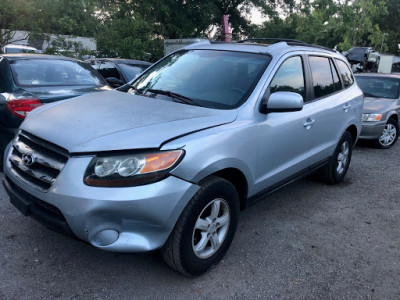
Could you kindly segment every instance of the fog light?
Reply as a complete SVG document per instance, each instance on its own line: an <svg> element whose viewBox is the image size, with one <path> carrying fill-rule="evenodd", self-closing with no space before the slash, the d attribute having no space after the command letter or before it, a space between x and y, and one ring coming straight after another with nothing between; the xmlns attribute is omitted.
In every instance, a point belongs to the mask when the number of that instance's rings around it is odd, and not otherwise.
<svg viewBox="0 0 400 300"><path fill-rule="evenodd" d="M107 229L97 233L94 238L94 240L95 244L101 246L105 246L109 245L113 243L117 240L119 236L119 232L115 230L111 229Z"/></svg>

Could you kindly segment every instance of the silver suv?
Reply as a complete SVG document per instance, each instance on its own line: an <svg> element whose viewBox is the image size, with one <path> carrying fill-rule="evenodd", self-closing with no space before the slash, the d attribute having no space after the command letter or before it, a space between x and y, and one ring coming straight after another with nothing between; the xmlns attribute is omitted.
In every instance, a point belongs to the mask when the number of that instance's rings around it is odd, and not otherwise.
<svg viewBox="0 0 400 300"><path fill-rule="evenodd" d="M7 148L4 161L5 177L3 182L12 203L25 215L29 215L48 227L77 237L100 249L109 251L134 252L161 249L162 256L171 267L186 275L202 274L222 258L232 241L238 224L239 211L251 202L298 178L317 171L326 182L333 184L342 181L349 167L353 147L360 133L363 102L363 96L344 57L336 52L296 41L281 41L270 45L251 42L240 43L210 43L196 44L175 52L156 63L134 81L128 93L112 91L89 95L44 106L33 111L22 124L19 132Z"/></svg>

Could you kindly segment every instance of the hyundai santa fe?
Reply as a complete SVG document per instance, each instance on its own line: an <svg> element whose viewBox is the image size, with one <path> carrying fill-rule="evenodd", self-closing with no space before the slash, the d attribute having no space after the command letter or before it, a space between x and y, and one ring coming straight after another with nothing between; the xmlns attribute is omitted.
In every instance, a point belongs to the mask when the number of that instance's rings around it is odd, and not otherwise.
<svg viewBox="0 0 400 300"><path fill-rule="evenodd" d="M128 252L159 250L168 265L185 275L200 275L221 260L231 243L238 225L239 211L250 203L296 179L315 171L329 184L341 183L349 167L353 147L360 133L363 104L363 94L356 84L346 59L335 51L290 40L275 41L263 40L259 43L251 40L240 43L199 43L177 51L164 58L140 75L132 84L128 92L110 91L88 95L39 107L29 114L6 150L4 162L5 176L3 182L12 202L24 215L28 215L50 228L79 238L102 250Z"/></svg>

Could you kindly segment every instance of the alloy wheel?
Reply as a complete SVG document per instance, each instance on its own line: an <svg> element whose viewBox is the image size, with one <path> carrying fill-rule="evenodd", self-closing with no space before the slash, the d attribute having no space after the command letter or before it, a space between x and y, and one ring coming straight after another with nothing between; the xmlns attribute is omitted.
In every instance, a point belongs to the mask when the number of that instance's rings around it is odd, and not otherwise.
<svg viewBox="0 0 400 300"><path fill-rule="evenodd" d="M344 141L341 146L340 151L338 154L337 159L337 166L336 170L339 175L343 173L346 169L346 165L347 167L349 157L350 149L349 143L346 141Z"/></svg>
<svg viewBox="0 0 400 300"><path fill-rule="evenodd" d="M393 124L389 123L385 125L385 127L381 136L379 139L379 142L382 146L387 147L391 145L395 140L397 135L397 131L395 126Z"/></svg>
<svg viewBox="0 0 400 300"><path fill-rule="evenodd" d="M231 219L231 212L228 204L223 198L217 198L210 202L202 211L198 217L194 227L192 238L192 245L194 253L198 258L205 259L216 253L224 241L227 235Z"/></svg>

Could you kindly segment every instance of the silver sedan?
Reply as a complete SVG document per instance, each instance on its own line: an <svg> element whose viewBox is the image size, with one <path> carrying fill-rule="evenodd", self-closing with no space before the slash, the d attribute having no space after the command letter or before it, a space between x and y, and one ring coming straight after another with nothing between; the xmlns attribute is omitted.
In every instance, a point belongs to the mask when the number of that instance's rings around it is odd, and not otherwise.
<svg viewBox="0 0 400 300"><path fill-rule="evenodd" d="M362 121L363 121L362 130L360 135L360 139L365 139L372 140L376 147L386 149L394 145L398 138L399 132L400 98L400 75L390 74L369 74L359 74L355 76L358 84L365 96Z"/></svg>

